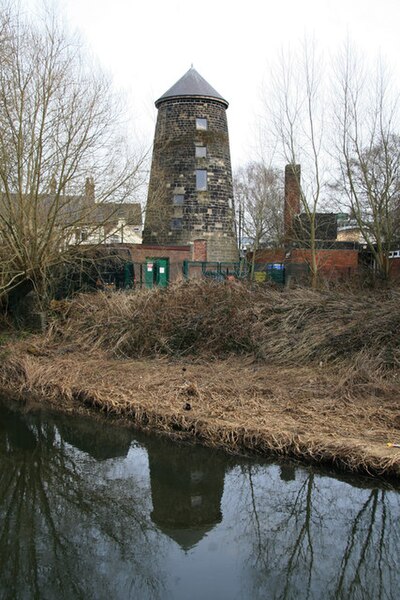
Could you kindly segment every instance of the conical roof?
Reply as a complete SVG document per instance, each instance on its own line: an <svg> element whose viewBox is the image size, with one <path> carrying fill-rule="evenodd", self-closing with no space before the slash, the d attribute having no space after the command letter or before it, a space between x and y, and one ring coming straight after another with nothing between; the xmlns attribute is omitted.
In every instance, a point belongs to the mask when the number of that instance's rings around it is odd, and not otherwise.
<svg viewBox="0 0 400 600"><path fill-rule="evenodd" d="M182 97L203 98L208 98L216 100L222 103L227 108L229 103L192 67L191 67L178 81L155 102L157 109L161 103L169 99Z"/></svg>

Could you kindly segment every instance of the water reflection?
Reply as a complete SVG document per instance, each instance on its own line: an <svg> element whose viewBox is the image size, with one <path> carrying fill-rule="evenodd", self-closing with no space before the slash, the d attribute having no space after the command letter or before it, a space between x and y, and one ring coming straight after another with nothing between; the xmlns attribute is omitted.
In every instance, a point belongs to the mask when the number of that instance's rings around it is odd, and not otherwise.
<svg viewBox="0 0 400 600"><path fill-rule="evenodd" d="M1 412L0 439L0 596L6 598L129 598L142 591L156 598L160 591L159 579L154 575L156 560L152 554L154 537L150 537L151 524L142 518L147 513L146 491L135 485L134 479L128 482L110 481L98 464L86 460L72 449L59 435L59 430L52 421L43 422L36 418L9 412L3 408ZM95 445L92 428L91 445Z"/></svg>
<svg viewBox="0 0 400 600"><path fill-rule="evenodd" d="M87 419L78 419L71 421L71 419L59 417L57 420L57 428L63 440L97 460L105 460L113 458L126 458L132 441L132 434L127 430L122 428L106 427L94 427L93 422Z"/></svg>
<svg viewBox="0 0 400 600"><path fill-rule="evenodd" d="M258 464L253 461L235 460L202 448L175 445L154 438L132 437L130 432L90 421L61 417L44 419L11 411L0 406L0 599L42 598L185 599L294 599L397 599L400 580L397 563L400 554L399 493L359 479L336 478L291 464Z"/></svg>
<svg viewBox="0 0 400 600"><path fill-rule="evenodd" d="M159 440L155 443L147 443L153 510L151 514L151 519L158 527L162 531L187 551L196 545L217 524L222 521L221 504L224 482L225 467L227 463L226 458L218 453L214 453L206 449L189 446L176 446L171 454L171 445Z"/></svg>
<svg viewBox="0 0 400 600"><path fill-rule="evenodd" d="M246 505L249 510L241 515L241 539L246 538L251 548L247 559L251 570L251 598L265 598L266 588L270 598L289 599L295 598L376 599L397 598L400 580L397 565L400 549L399 522L399 494L381 489L371 489L367 483L354 480L344 483L332 478L296 468L296 479L284 477L288 484L278 490L274 487L279 475L270 470L271 478L269 482L265 482L265 468L246 465L240 471L240 478L246 477ZM246 581L246 594L250 590Z"/></svg>

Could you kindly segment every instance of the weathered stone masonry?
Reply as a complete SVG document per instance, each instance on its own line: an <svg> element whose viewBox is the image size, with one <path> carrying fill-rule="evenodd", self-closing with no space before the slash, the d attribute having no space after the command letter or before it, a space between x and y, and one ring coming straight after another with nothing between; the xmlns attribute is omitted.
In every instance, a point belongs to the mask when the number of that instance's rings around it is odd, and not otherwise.
<svg viewBox="0 0 400 600"><path fill-rule="evenodd" d="M232 178L226 110L228 103L192 68L182 79L157 101L158 115L154 141L153 155L148 197L145 227L143 237L144 243L173 244L187 244L199 239L207 240L207 261L236 261L238 257L234 226ZM196 119L204 119L207 121L198 123ZM204 182L206 189L199 189ZM198 176L195 171L203 171ZM201 178L196 184L196 177Z"/></svg>

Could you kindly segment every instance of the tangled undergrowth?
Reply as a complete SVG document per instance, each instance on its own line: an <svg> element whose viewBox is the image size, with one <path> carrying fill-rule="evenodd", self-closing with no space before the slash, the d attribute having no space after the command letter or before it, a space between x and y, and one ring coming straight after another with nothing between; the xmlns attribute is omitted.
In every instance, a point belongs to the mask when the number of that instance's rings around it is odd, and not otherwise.
<svg viewBox="0 0 400 600"><path fill-rule="evenodd" d="M240 283L218 283L201 280L175 284L166 289L143 290L130 294L121 293L109 295L102 293L83 295L54 307L59 314L51 326L45 343L51 344L57 342L90 352L101 349L115 356L136 357L165 355L175 357L193 355L208 358L220 358L232 354L251 354L262 360L282 365L307 364L314 362L333 363L347 358L360 365L367 363L375 369L400 366L400 290L381 293L315 291L303 288L281 291L273 289L247 286Z"/></svg>

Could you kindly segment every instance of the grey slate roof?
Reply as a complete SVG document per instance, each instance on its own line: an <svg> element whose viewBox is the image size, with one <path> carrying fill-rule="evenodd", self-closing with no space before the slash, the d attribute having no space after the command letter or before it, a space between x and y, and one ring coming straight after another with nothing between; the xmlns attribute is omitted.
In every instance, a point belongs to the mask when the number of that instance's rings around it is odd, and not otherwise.
<svg viewBox="0 0 400 600"><path fill-rule="evenodd" d="M168 90L155 102L157 109L161 103L169 99L181 97L204 98L208 98L216 100L222 103L227 108L229 104L197 71L192 67Z"/></svg>
<svg viewBox="0 0 400 600"><path fill-rule="evenodd" d="M91 215L93 222L101 224L106 221L114 222L120 219L125 220L125 225L142 226L142 211L139 203L121 202L122 203L112 202L103 202L95 205L93 212Z"/></svg>
<svg viewBox="0 0 400 600"><path fill-rule="evenodd" d="M126 225L138 226L142 226L142 210L140 204L135 202L94 202L94 200L90 200L84 195L64 195L57 197L53 194L39 194L37 198L37 206L35 209L36 217L46 222L49 214L55 211L58 219L63 225L73 224L84 225L100 225L106 222L114 223L121 219L124 220ZM14 200L18 204L18 198L17 194L11 194L7 198L4 193L0 192L0 216L6 217L9 215L10 205ZM29 195L26 195L22 204L29 202Z"/></svg>

